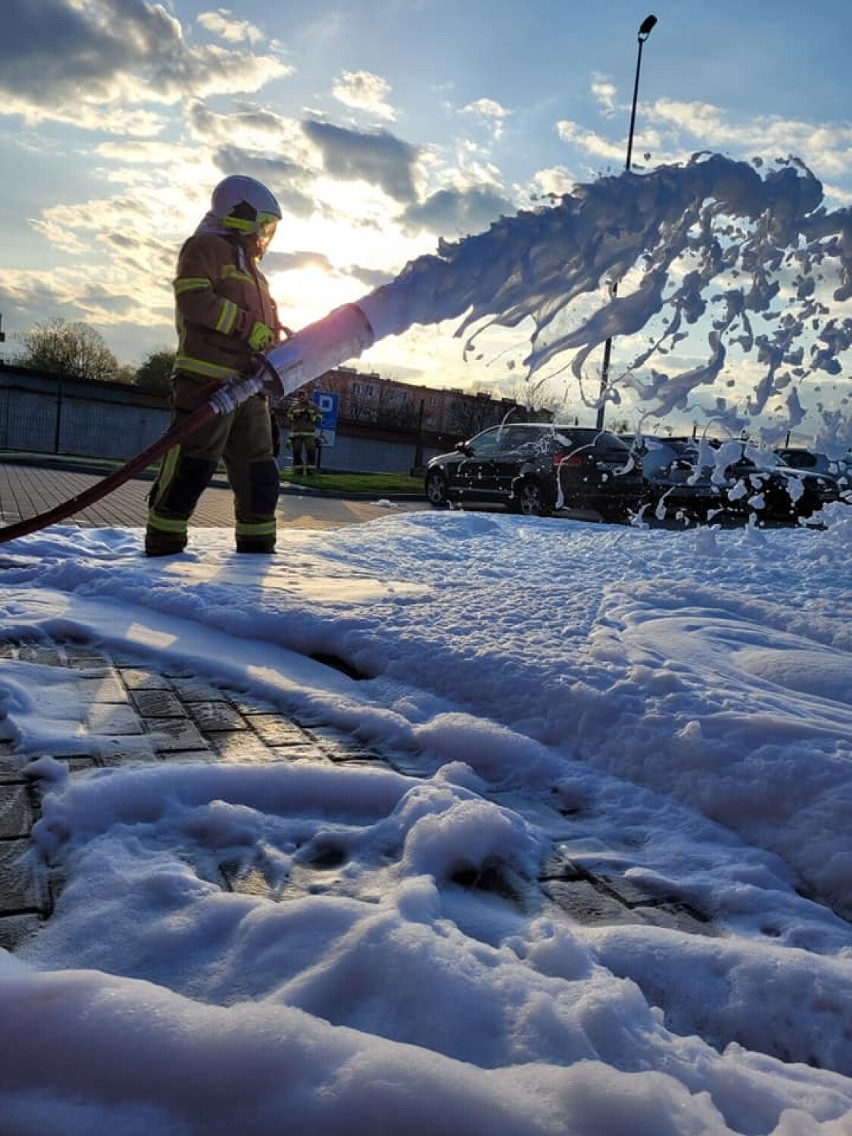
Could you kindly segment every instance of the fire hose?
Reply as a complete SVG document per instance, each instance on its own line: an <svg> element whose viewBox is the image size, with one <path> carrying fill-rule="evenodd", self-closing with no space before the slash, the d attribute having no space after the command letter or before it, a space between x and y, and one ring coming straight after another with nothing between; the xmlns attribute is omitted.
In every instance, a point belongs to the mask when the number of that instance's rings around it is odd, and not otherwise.
<svg viewBox="0 0 852 1136"><path fill-rule="evenodd" d="M197 430L204 423L214 416L231 412L250 397L265 390L275 399L284 397L348 359L357 357L378 338L373 326L380 325L386 302L375 293L358 304L349 304L334 310L323 319L293 334L290 338L261 357L258 369L253 375L239 374L219 387L208 400L183 419L175 423L154 443L125 464L79 494L42 513L0 528L0 544L19 538L66 519L108 495ZM371 311L371 319L365 314L364 307Z"/></svg>

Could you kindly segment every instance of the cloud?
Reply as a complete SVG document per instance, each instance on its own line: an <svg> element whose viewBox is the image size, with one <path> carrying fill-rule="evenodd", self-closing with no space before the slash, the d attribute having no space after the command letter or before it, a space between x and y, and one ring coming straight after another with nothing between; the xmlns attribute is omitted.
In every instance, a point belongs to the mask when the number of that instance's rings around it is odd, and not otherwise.
<svg viewBox="0 0 852 1136"><path fill-rule="evenodd" d="M500 104L494 100L487 98L480 98L468 104L462 108L461 113L470 114L480 118L491 119L504 119L511 113Z"/></svg>
<svg viewBox="0 0 852 1136"><path fill-rule="evenodd" d="M614 114L616 109L616 97L617 89L614 83L606 77L601 75L594 75L590 90L598 102L602 112L608 117Z"/></svg>
<svg viewBox="0 0 852 1136"><path fill-rule="evenodd" d="M847 124L822 125L774 116L758 116L743 122L733 122L720 107L700 101L684 101L662 98L652 103L640 105L634 150L634 162L646 151L656 163L683 161L696 151L709 150L731 153L745 159L760 156L767 159L799 157L820 177L844 178L852 172L852 128ZM562 141L581 150L594 159L620 164L624 161L624 141L614 142L600 133L569 120L557 122L557 133ZM614 93L607 83L595 84L592 88L608 113Z"/></svg>
<svg viewBox="0 0 852 1136"><path fill-rule="evenodd" d="M230 43L247 43L254 45L264 41L266 37L262 30L248 21L238 19L230 9L220 8L213 11L199 13L197 17L197 23L207 31Z"/></svg>
<svg viewBox="0 0 852 1136"><path fill-rule="evenodd" d="M139 102L170 104L190 95L255 91L271 79L287 74L289 69L275 57L225 49L217 45L190 46L184 39L181 24L163 5L140 0L90 0L84 5L75 0L3 0L3 34L0 38L0 113L20 115L29 123L47 120L72 123L83 128L109 132L146 134L163 123L140 114Z"/></svg>
<svg viewBox="0 0 852 1136"><path fill-rule="evenodd" d="M366 111L379 118L389 121L395 120L397 111L384 100L391 90L390 84L384 79L368 71L344 71L334 83L332 89L333 96L340 102L352 108Z"/></svg>
<svg viewBox="0 0 852 1136"><path fill-rule="evenodd" d="M402 203L412 202L416 199L413 172L419 153L418 148L402 141L386 131L362 133L315 120L308 120L302 123L304 134L320 151L326 173L333 177L348 181L360 180L380 188L391 198Z"/></svg>
<svg viewBox="0 0 852 1136"><path fill-rule="evenodd" d="M424 228L443 236L456 236L482 231L501 215L514 212L512 205L492 189L482 188L448 189L437 191L421 203L410 206L405 212L403 222L408 229Z"/></svg>
<svg viewBox="0 0 852 1136"><path fill-rule="evenodd" d="M572 175L565 167L557 166L537 171L532 180L535 197L556 198L571 193L578 180L576 176Z"/></svg>
<svg viewBox="0 0 852 1136"><path fill-rule="evenodd" d="M614 143L596 132L581 126L571 120L561 120L556 125L557 133L560 140L577 147L598 159L604 159L608 161L623 162L624 158L624 147L622 142Z"/></svg>
<svg viewBox="0 0 852 1136"><path fill-rule="evenodd" d="M249 104L243 104L234 113L221 114L211 111L201 100L195 100L187 107L187 121L194 135L209 151L212 164L222 175L243 174L254 177L267 185L277 198L283 210L299 217L309 217L316 207L310 185L315 174L312 149L306 142L298 121Z"/></svg>
<svg viewBox="0 0 852 1136"><path fill-rule="evenodd" d="M814 170L830 176L848 175L852 168L852 128L848 125L823 125L771 116L759 116L744 123L735 123L728 120L722 110L714 105L696 101L684 102L668 99L661 99L642 109L650 122L679 136L686 134L701 148L726 149L772 157L798 156Z"/></svg>
<svg viewBox="0 0 852 1136"><path fill-rule="evenodd" d="M487 127L495 141L499 140L502 136L504 120L509 116L510 112L495 100L488 98L480 98L462 107L460 113L473 117L481 124Z"/></svg>
<svg viewBox="0 0 852 1136"><path fill-rule="evenodd" d="M317 268L323 271L331 273L335 270L328 257L321 253L310 251L293 251L288 253L276 252L269 252L264 261L264 272L268 274L272 272L284 272L297 271L308 268Z"/></svg>

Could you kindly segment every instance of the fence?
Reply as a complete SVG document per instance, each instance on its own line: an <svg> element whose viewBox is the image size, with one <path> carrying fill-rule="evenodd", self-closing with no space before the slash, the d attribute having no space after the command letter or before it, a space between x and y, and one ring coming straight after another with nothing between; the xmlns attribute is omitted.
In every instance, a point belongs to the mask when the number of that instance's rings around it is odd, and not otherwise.
<svg viewBox="0 0 852 1136"><path fill-rule="evenodd" d="M166 400L127 385L48 376L0 366L0 450L100 458L127 461L156 441L168 427L170 414ZM409 473L418 455L423 462L440 450L419 444L416 436L410 434L367 436L363 426L348 428L346 422L339 422L334 446L322 449L322 467L328 470Z"/></svg>

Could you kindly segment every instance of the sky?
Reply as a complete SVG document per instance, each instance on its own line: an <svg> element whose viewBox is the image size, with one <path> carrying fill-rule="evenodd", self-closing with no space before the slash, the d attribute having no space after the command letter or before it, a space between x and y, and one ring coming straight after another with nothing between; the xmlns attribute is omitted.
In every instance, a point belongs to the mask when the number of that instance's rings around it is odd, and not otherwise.
<svg viewBox="0 0 852 1136"><path fill-rule="evenodd" d="M60 865L67 881L51 918L13 955L0 950L0 1129L1 1136L265 1136L280 1133L445 1136L847 1136L852 1130L852 701L852 622L848 578L852 517L841 504L824 511L824 528L666 530L454 510L400 513L387 500L377 520L336 530L287 529L276 558L236 557L228 530L195 529L184 556L150 561L140 555L141 530L56 527L3 545L0 641L93 645L160 674L182 671L305 722L363 757L360 761L146 761L145 737L124 738L124 763L70 778L61 755L106 753L115 743L89 719L79 691L99 673L6 657L0 666L0 728L21 768L40 781L46 797L33 836L36 855ZM536 881L546 865L584 867L627 894L675 898L708 920L686 928L652 905L595 920L571 917ZM251 894L223 890L218 863L267 881ZM317 653L346 661L360 680L311 659ZM470 887L478 872L504 888ZM338 867L320 866L331 847Z"/></svg>
<svg viewBox="0 0 852 1136"><path fill-rule="evenodd" d="M532 5L504 0L371 0L338 5L294 0L280 16L274 6L252 2L224 9L182 0L164 5L136 0L7 0L0 56L0 163L9 172L0 195L0 305L10 358L21 334L46 319L84 320L100 332L121 362L137 366L149 353L174 346L171 284L177 249L203 215L214 183L232 172L255 175L275 190L285 215L265 264L286 325L298 329L394 278L408 262L522 211L545 208L565 192L623 171L641 23L650 9L622 0L583 6L539 0ZM845 51L852 25L848 4L820 2L807 13L788 0L773 5L770 19L761 5L659 2L653 9L658 21L644 47L632 167L637 175L708 150L742 161L799 158L823 184L827 209L843 209L852 201L852 154ZM521 346L529 336L529 322L499 336L474 358L462 351L452 319L414 327L375 346L363 363L392 378L520 396L530 393ZM556 374L544 394L588 413L575 381ZM848 417L846 386L816 399ZM673 359L689 370L697 356L683 348ZM631 361L616 349L614 368L622 371ZM821 426L818 409L804 425L812 433Z"/></svg>

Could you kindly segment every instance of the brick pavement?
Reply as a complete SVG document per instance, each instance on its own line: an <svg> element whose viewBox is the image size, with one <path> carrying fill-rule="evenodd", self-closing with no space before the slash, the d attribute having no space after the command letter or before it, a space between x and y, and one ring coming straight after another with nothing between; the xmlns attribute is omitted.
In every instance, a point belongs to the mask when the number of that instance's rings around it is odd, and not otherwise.
<svg viewBox="0 0 852 1136"><path fill-rule="evenodd" d="M102 479L106 472L98 473L57 466L39 466L3 462L0 458L0 524L6 525L41 514L80 494ZM146 497L152 483L151 477L132 479L117 488L105 498L72 515L65 523L94 527L144 527L147 510ZM233 500L230 488L218 477L202 496L192 522L199 527L230 527L233 523Z"/></svg>
<svg viewBox="0 0 852 1136"><path fill-rule="evenodd" d="M196 761L250 763L283 763L297 760L382 765L416 776L411 761L363 749L354 739L316 723L303 723L272 705L202 682L184 671L154 670L80 643L2 642L0 646L0 686L4 659L68 668L69 684L79 701L79 716L90 735L97 735L96 758L90 748L58 757L75 777L97 768L152 762ZM0 740L0 948L14 950L50 916L61 881L61 865L41 863L33 854L30 836L41 809L41 781L27 772L29 757L17 754L13 741ZM714 934L708 919L679 897L652 895L630 882L618 857L599 856L595 861L572 852L569 815L564 840L555 840L552 853L543 866L535 892L566 912L575 921L588 924L639 923L676 928L690 934ZM460 872L453 882L471 890L493 893L525 909L530 902L530 883L513 879L504 869ZM237 878L222 864L222 889L272 894L259 871ZM329 868L326 862L313 865L318 871Z"/></svg>
<svg viewBox="0 0 852 1136"><path fill-rule="evenodd" d="M72 461L37 465L4 461L0 454L0 527L39 515L77 496L102 479L105 474L72 467ZM372 499L345 499L323 492L321 482L315 489L282 484L277 511L279 530L289 527L298 528L331 529L364 522L387 514L387 510ZM69 516L62 524L90 527L142 528L148 511L146 497L151 485L151 478L130 479L99 501ZM192 529L202 527L233 528L233 496L224 476L217 475L202 495L190 525L190 543ZM394 499L394 509L398 512L429 508L424 499L416 498L408 500Z"/></svg>
<svg viewBox="0 0 852 1136"><path fill-rule="evenodd" d="M12 659L69 669L69 682L80 702L81 718L90 735L97 735L97 758L84 751L59 756L74 777L96 768L152 762L190 761L269 763L308 759L319 762L365 760L365 753L355 742L317 726L310 727L284 715L273 706L202 682L184 671L159 672L79 644L7 643L0 643L0 677L4 660ZM0 948L13 949L50 914L60 880L56 866L37 864L29 854L31 829L40 816L41 792L39 780L26 772L30 757L17 757L14 743L0 740Z"/></svg>

